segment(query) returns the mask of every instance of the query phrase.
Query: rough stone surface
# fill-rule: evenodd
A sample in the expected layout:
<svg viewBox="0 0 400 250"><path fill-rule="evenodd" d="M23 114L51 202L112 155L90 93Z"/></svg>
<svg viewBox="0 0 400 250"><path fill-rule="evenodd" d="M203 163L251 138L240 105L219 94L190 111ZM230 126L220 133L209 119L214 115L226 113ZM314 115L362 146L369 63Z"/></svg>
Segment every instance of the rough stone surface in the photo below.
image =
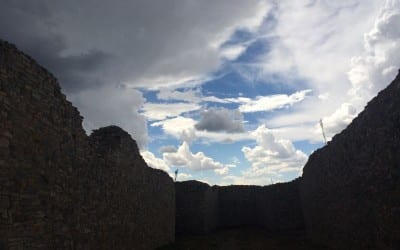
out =
<svg viewBox="0 0 400 250"><path fill-rule="evenodd" d="M218 187L218 227L222 228L226 227L241 226L259 226L271 231L277 232L281 231L300 230L304 228L303 218L299 193L299 185L300 179L287 183L283 183L267 186L234 186Z"/></svg>
<svg viewBox="0 0 400 250"><path fill-rule="evenodd" d="M192 233L199 234L211 232L217 228L222 228L248 226L258 226L274 232L296 230L300 230L304 229L304 225L299 192L299 179L291 182L262 187L258 186L227 186L223 187L215 186L211 187L204 183L192 181L176 183L177 210L176 223L178 233Z"/></svg>
<svg viewBox="0 0 400 250"><path fill-rule="evenodd" d="M124 131L116 127L109 127L97 130L89 138L82 128L82 117L61 92L59 85L53 76L33 60L19 51L14 46L0 40L0 249L149 249L172 242L174 238L175 192L172 180L165 172L148 168L139 154L135 141Z"/></svg>
<svg viewBox="0 0 400 250"><path fill-rule="evenodd" d="M196 181L188 181L184 182L179 182L175 183L176 189L176 234L205 234L213 232L217 226L217 191L212 188L207 184Z"/></svg>
<svg viewBox="0 0 400 250"><path fill-rule="evenodd" d="M393 82L367 105L364 111L343 131L334 137L328 145L312 154L303 171L301 190L302 203L307 229L312 239L320 243L339 249L400 249L400 75Z"/></svg>

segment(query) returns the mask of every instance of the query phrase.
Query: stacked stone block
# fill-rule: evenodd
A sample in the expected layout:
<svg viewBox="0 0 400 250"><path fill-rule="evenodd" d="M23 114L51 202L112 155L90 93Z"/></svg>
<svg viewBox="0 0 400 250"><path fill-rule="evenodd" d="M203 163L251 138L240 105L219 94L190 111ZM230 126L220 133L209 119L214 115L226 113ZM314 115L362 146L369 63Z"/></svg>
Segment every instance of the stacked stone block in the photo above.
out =
<svg viewBox="0 0 400 250"><path fill-rule="evenodd" d="M311 155L303 171L301 186L301 192L302 204L308 233L314 241L330 246L336 249L400 249L400 75L393 82L375 98L369 102L364 111L360 113L346 129L332 139L327 146L318 150Z"/></svg>
<svg viewBox="0 0 400 250"><path fill-rule="evenodd" d="M172 180L166 173L149 168L140 156L135 142L127 133L116 127L109 127L95 131L89 139L82 127L82 117L62 93L56 79L48 71L37 64L34 60L20 52L12 45L0 40L0 249L150 249L172 242L174 237L175 192Z"/></svg>
<svg viewBox="0 0 400 250"><path fill-rule="evenodd" d="M210 233L216 230L217 222L217 191L208 185L197 181L188 181L184 182L179 182L175 183L176 191L176 234L205 234Z"/></svg>

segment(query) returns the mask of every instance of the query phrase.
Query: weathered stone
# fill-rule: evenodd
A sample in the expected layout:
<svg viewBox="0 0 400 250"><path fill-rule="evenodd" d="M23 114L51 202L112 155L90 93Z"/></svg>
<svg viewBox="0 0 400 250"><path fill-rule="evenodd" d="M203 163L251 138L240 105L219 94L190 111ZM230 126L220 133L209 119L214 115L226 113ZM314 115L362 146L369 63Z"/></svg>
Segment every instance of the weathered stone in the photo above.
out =
<svg viewBox="0 0 400 250"><path fill-rule="evenodd" d="M210 233L216 230L218 221L217 201L218 197L217 190L204 183L196 181L187 181L183 182L179 182L175 183L176 191L176 234L205 234Z"/></svg>
<svg viewBox="0 0 400 250"><path fill-rule="evenodd" d="M174 238L175 193L173 181L165 172L149 168L140 155L135 142L126 132L116 127L109 127L97 130L88 138L82 127L82 117L61 92L56 79L33 60L19 51L14 46L0 40L0 167L0 246L6 249L150 249L172 242Z"/></svg>
<svg viewBox="0 0 400 250"><path fill-rule="evenodd" d="M218 204L219 218L218 227L256 226L260 226L270 231L276 232L281 231L300 230L304 229L304 225L299 192L299 185L300 179L287 183L283 183L266 186L234 186L218 187Z"/></svg>
<svg viewBox="0 0 400 250"><path fill-rule="evenodd" d="M347 128L337 135L324 147L311 155L303 171L301 186L301 196L307 229L313 240L337 249L400 249L400 215L399 210L400 202L400 80L400 74L387 88L379 93L353 121Z"/></svg>
<svg viewBox="0 0 400 250"><path fill-rule="evenodd" d="M211 187L206 184L195 181L180 182L176 184L176 202L177 206L176 221L176 231L180 234L200 234L209 233L218 228L238 227L247 226L255 226L262 227L272 232L298 230L304 230L304 225L299 192L299 185L300 179L291 182L261 187L262 186L215 186Z"/></svg>

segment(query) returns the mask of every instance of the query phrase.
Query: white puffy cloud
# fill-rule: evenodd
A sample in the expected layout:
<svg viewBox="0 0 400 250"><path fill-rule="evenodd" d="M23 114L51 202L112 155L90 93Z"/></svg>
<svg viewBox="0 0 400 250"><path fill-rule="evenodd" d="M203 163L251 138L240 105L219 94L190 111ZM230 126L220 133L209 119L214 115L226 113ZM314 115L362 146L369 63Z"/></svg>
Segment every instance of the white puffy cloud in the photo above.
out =
<svg viewBox="0 0 400 250"><path fill-rule="evenodd" d="M181 114L201 109L201 106L193 103L145 103L141 109L142 113L147 119L151 121L156 120L163 120L167 118L174 117L181 115Z"/></svg>
<svg viewBox="0 0 400 250"><path fill-rule="evenodd" d="M351 83L351 88L348 92L348 101L344 102L337 110L323 120L329 138L344 129L353 119L364 108L365 104L392 81L396 75L400 66L400 58L396 55L400 48L400 0L387 0L376 19L373 28L364 35L364 52L359 56L353 57L351 61L351 68L348 72L348 77Z"/></svg>
<svg viewBox="0 0 400 250"><path fill-rule="evenodd" d="M400 49L400 0L387 0L385 5L380 12L373 27L369 32L365 34L364 43L365 53L352 59L352 68L347 74L353 86L349 92L354 104L359 109L363 107L367 101L388 85L395 77L400 67L400 58L397 54Z"/></svg>
<svg viewBox="0 0 400 250"><path fill-rule="evenodd" d="M156 157L152 152L145 150L140 152L142 153L141 154L148 166L156 169L160 169L163 170L169 174L171 178L175 178L175 171L169 167L165 160L161 158ZM177 181L184 181L188 180L193 179L193 175L178 170L178 171Z"/></svg>
<svg viewBox="0 0 400 250"><path fill-rule="evenodd" d="M263 67L265 79L277 74L291 84L295 78L301 78L313 92L314 96L306 99L292 108L291 113L280 113L263 122L273 129L277 135L283 131L288 131L286 138L297 140L323 141L318 123L322 117L329 137L342 130L363 108L366 102L375 95L392 80L400 64L400 59L396 55L400 45L399 38L399 0L389 0L385 3L379 0L325 1L283 1L278 3L278 12L274 15L277 20L276 25L268 35L272 37L269 52L263 56L257 65ZM383 3L385 7L378 13Z"/></svg>
<svg viewBox="0 0 400 250"><path fill-rule="evenodd" d="M326 134L328 140L330 140L332 136L342 131L353 119L356 116L357 112L356 108L351 104L347 103L343 103L340 108L335 111L334 113L329 116L322 119L324 130ZM320 125L317 125L317 130L321 130Z"/></svg>
<svg viewBox="0 0 400 250"><path fill-rule="evenodd" d="M249 132L238 133L234 133L201 131L197 131L195 128L196 123L197 123L195 119L179 116L174 118L173 118L151 123L150 126L157 127L161 127L165 134L170 135L180 140L190 143L195 140L200 139L204 140L205 143L217 142L222 143L230 143L240 141L249 140L253 138Z"/></svg>
<svg viewBox="0 0 400 250"><path fill-rule="evenodd" d="M256 139L257 145L253 147L243 147L242 151L247 160L251 163L251 168L243 173L243 176L247 176L248 178L263 179L265 184L265 182L271 180L277 181L284 178L282 174L292 172L296 176L300 176L302 168L307 159L307 155L301 151L295 148L291 141L284 139L277 139L271 131L263 125L254 130L253 134Z"/></svg>
<svg viewBox="0 0 400 250"><path fill-rule="evenodd" d="M165 172L170 173L171 171L171 170L167 163L162 159L156 157L152 152L145 150L140 152L143 158L149 167L153 167L152 168L164 170Z"/></svg>
<svg viewBox="0 0 400 250"><path fill-rule="evenodd" d="M157 127L161 127L166 134L171 135L176 138L190 143L192 141L196 138L196 133L194 127L196 123L196 121L190 118L182 117L183 116L179 116L177 117L157 122L152 123L150 126Z"/></svg>
<svg viewBox="0 0 400 250"><path fill-rule="evenodd" d="M163 153L163 157L164 161L173 166L180 167L185 167L192 170L214 170L218 174L222 175L228 173L229 167L207 156L202 152L192 153L189 144L185 141L183 141L179 148L178 148L176 152L169 152Z"/></svg>
<svg viewBox="0 0 400 250"><path fill-rule="evenodd" d="M245 131L243 123L243 116L239 110L231 110L223 108L210 108L201 112L202 117L199 122L194 126L198 130L213 132L221 132L223 131L229 133L239 133Z"/></svg>

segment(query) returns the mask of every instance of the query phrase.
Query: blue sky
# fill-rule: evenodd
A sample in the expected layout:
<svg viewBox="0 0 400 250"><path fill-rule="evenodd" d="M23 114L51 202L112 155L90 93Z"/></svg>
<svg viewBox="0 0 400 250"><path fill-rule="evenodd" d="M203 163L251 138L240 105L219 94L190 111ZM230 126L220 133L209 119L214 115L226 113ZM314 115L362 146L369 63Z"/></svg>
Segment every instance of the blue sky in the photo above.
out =
<svg viewBox="0 0 400 250"><path fill-rule="evenodd" d="M0 11L0 37L15 44L57 75L64 92L84 116L84 126L87 132L99 127L114 124L128 131L137 142L143 157L150 167L163 169L171 175L179 168L178 180L195 179L218 185L241 184L253 184L264 185L291 180L301 175L303 166L312 152L323 145L323 137L318 122L322 118L328 139L343 129L363 109L364 105L393 79L400 65L400 59L396 54L400 48L400 0L395 0L283 1L255 0L232 0L200 1L178 0L160 1L146 0L124 1L71 1L60 3L54 1L40 0L32 4L21 1L0 1L3 7Z"/></svg>

